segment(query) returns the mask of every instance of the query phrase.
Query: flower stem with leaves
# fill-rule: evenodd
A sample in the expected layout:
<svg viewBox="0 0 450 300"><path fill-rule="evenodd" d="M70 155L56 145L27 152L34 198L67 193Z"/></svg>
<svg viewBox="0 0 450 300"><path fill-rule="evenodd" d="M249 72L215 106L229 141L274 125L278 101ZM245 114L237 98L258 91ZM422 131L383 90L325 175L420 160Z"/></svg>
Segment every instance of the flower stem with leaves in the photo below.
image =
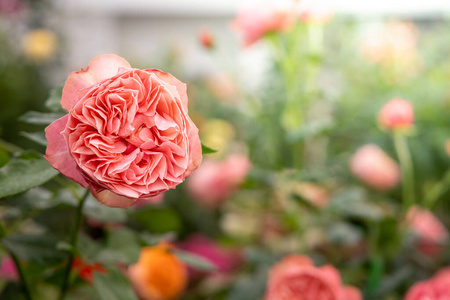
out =
<svg viewBox="0 0 450 300"><path fill-rule="evenodd" d="M85 193L81 199L80 197L78 204L75 217L75 223L70 239L71 250L70 253L64 274L63 281L61 287L61 291L60 295L59 300L63 300L67 292L69 285L69 280L73 262L75 254L77 251L78 236L81 224L82 214L83 207L86 200L90 193L89 189L86 189Z"/></svg>

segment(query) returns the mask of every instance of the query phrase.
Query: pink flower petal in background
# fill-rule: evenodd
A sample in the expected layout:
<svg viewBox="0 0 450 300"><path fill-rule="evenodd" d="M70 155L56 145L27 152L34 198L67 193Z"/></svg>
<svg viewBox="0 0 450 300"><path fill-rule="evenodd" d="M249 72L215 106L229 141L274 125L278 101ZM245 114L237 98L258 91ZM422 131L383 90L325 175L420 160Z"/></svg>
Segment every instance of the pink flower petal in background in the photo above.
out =
<svg viewBox="0 0 450 300"><path fill-rule="evenodd" d="M379 190L387 190L393 188L399 184L401 177L400 169L397 163L391 158L380 148L376 145L372 144L368 144L359 148L352 157L350 163L350 169L353 174L362 181L372 187Z"/></svg>

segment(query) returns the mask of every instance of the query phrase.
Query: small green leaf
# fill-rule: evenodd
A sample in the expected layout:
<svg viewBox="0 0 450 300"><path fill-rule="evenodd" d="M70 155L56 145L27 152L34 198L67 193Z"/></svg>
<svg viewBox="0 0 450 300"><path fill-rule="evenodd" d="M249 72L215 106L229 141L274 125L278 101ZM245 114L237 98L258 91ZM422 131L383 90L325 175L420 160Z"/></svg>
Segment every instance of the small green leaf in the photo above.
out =
<svg viewBox="0 0 450 300"><path fill-rule="evenodd" d="M216 150L215 150L206 146L203 143L201 144L202 148L202 154L206 154L215 153L218 151Z"/></svg>
<svg viewBox="0 0 450 300"><path fill-rule="evenodd" d="M24 192L34 187L36 187L48 181L58 174L58 172L50 166L46 160L42 159L27 160L21 159L16 159L9 162L7 165L0 169L0 198L6 197Z"/></svg>
<svg viewBox="0 0 450 300"><path fill-rule="evenodd" d="M61 106L60 101L61 100L63 87L59 87L51 90L48 98L45 103L45 106L51 110L55 112L61 111L63 110Z"/></svg>
<svg viewBox="0 0 450 300"><path fill-rule="evenodd" d="M47 125L64 116L64 114L59 112L45 112L29 111L19 117L19 120L26 123L38 125Z"/></svg>
<svg viewBox="0 0 450 300"><path fill-rule="evenodd" d="M3 246L13 252L21 259L25 261L35 262L44 265L48 265L60 263L67 255L55 248L59 241L54 237L48 234L31 235L27 234L17 234L3 238L1 242Z"/></svg>
<svg viewBox="0 0 450 300"><path fill-rule="evenodd" d="M138 300L138 299L126 277L116 268L109 268L107 273L103 273L95 272L94 277L93 286L99 297L99 300Z"/></svg>
<svg viewBox="0 0 450 300"><path fill-rule="evenodd" d="M171 250L178 258L186 264L200 271L208 271L206 272L214 271L217 269L216 265L207 260L202 257L189 252L178 249L174 250Z"/></svg>

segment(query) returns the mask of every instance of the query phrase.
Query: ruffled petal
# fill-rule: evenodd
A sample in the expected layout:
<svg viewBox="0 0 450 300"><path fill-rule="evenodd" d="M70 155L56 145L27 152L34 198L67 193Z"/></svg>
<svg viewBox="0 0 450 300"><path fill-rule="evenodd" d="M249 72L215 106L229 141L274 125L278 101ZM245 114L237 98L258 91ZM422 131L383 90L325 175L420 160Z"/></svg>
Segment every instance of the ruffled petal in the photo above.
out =
<svg viewBox="0 0 450 300"><path fill-rule="evenodd" d="M186 84L180 81L172 75L169 73L165 73L159 70L155 69L148 69L144 71L146 71L150 72L154 74L160 79L164 82L175 87L178 94L182 103L183 107L186 111L187 114L188 109L188 105L187 88ZM170 92L173 94L173 91Z"/></svg>
<svg viewBox="0 0 450 300"><path fill-rule="evenodd" d="M68 115L67 115L51 123L45 130L46 136L48 143L46 150L46 155L44 156L53 168L57 169L60 172L65 176L78 183L85 188L89 185L88 184L82 175L75 161L70 154L66 141L64 137L61 133L65 128L68 119Z"/></svg>
<svg viewBox="0 0 450 300"><path fill-rule="evenodd" d="M83 95L79 94L79 92L87 93L86 87L87 88L101 81L109 78L115 75L120 71L121 72L132 67L130 65L125 59L113 54L106 54L97 57L91 60L86 70L82 69L80 71L71 73L65 83L63 90L61 101L62 107L68 111L71 109L78 99L80 99Z"/></svg>

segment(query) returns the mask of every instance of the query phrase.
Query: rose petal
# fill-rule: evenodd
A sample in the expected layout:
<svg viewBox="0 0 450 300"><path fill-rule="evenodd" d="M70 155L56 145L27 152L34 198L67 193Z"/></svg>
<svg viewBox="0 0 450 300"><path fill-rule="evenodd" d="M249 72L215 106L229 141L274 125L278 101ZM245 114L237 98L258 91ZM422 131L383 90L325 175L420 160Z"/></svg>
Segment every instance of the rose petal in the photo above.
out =
<svg viewBox="0 0 450 300"><path fill-rule="evenodd" d="M146 71L152 72L154 74L160 79L164 82L169 84L175 87L178 94L182 103L183 107L186 111L187 114L188 109L188 105L187 88L185 83L183 83L169 73L165 73L159 70L155 69L147 69ZM174 95L172 89L170 89L172 95Z"/></svg>
<svg viewBox="0 0 450 300"><path fill-rule="evenodd" d="M113 54L106 54L97 57L91 60L86 70L82 69L80 71L71 73L65 83L63 90L61 101L62 107L68 111L72 108L75 103L82 95L77 95L80 90L87 92L86 88L91 86L105 79L112 77L125 68L125 70L131 68L130 64L125 59Z"/></svg>
<svg viewBox="0 0 450 300"><path fill-rule="evenodd" d="M90 190L93 196L99 201L107 206L111 207L124 208L128 208L132 206L137 200L137 199L130 198L116 194L108 190L103 190L99 192L96 192L95 189L90 187Z"/></svg>
<svg viewBox="0 0 450 300"><path fill-rule="evenodd" d="M44 156L53 168L57 169L59 171L65 176L73 180L78 183L85 188L89 185L88 184L82 175L75 161L70 154L66 141L64 137L61 133L65 128L68 119L68 115L67 115L51 123L45 130L48 143L46 151L46 155Z"/></svg>

